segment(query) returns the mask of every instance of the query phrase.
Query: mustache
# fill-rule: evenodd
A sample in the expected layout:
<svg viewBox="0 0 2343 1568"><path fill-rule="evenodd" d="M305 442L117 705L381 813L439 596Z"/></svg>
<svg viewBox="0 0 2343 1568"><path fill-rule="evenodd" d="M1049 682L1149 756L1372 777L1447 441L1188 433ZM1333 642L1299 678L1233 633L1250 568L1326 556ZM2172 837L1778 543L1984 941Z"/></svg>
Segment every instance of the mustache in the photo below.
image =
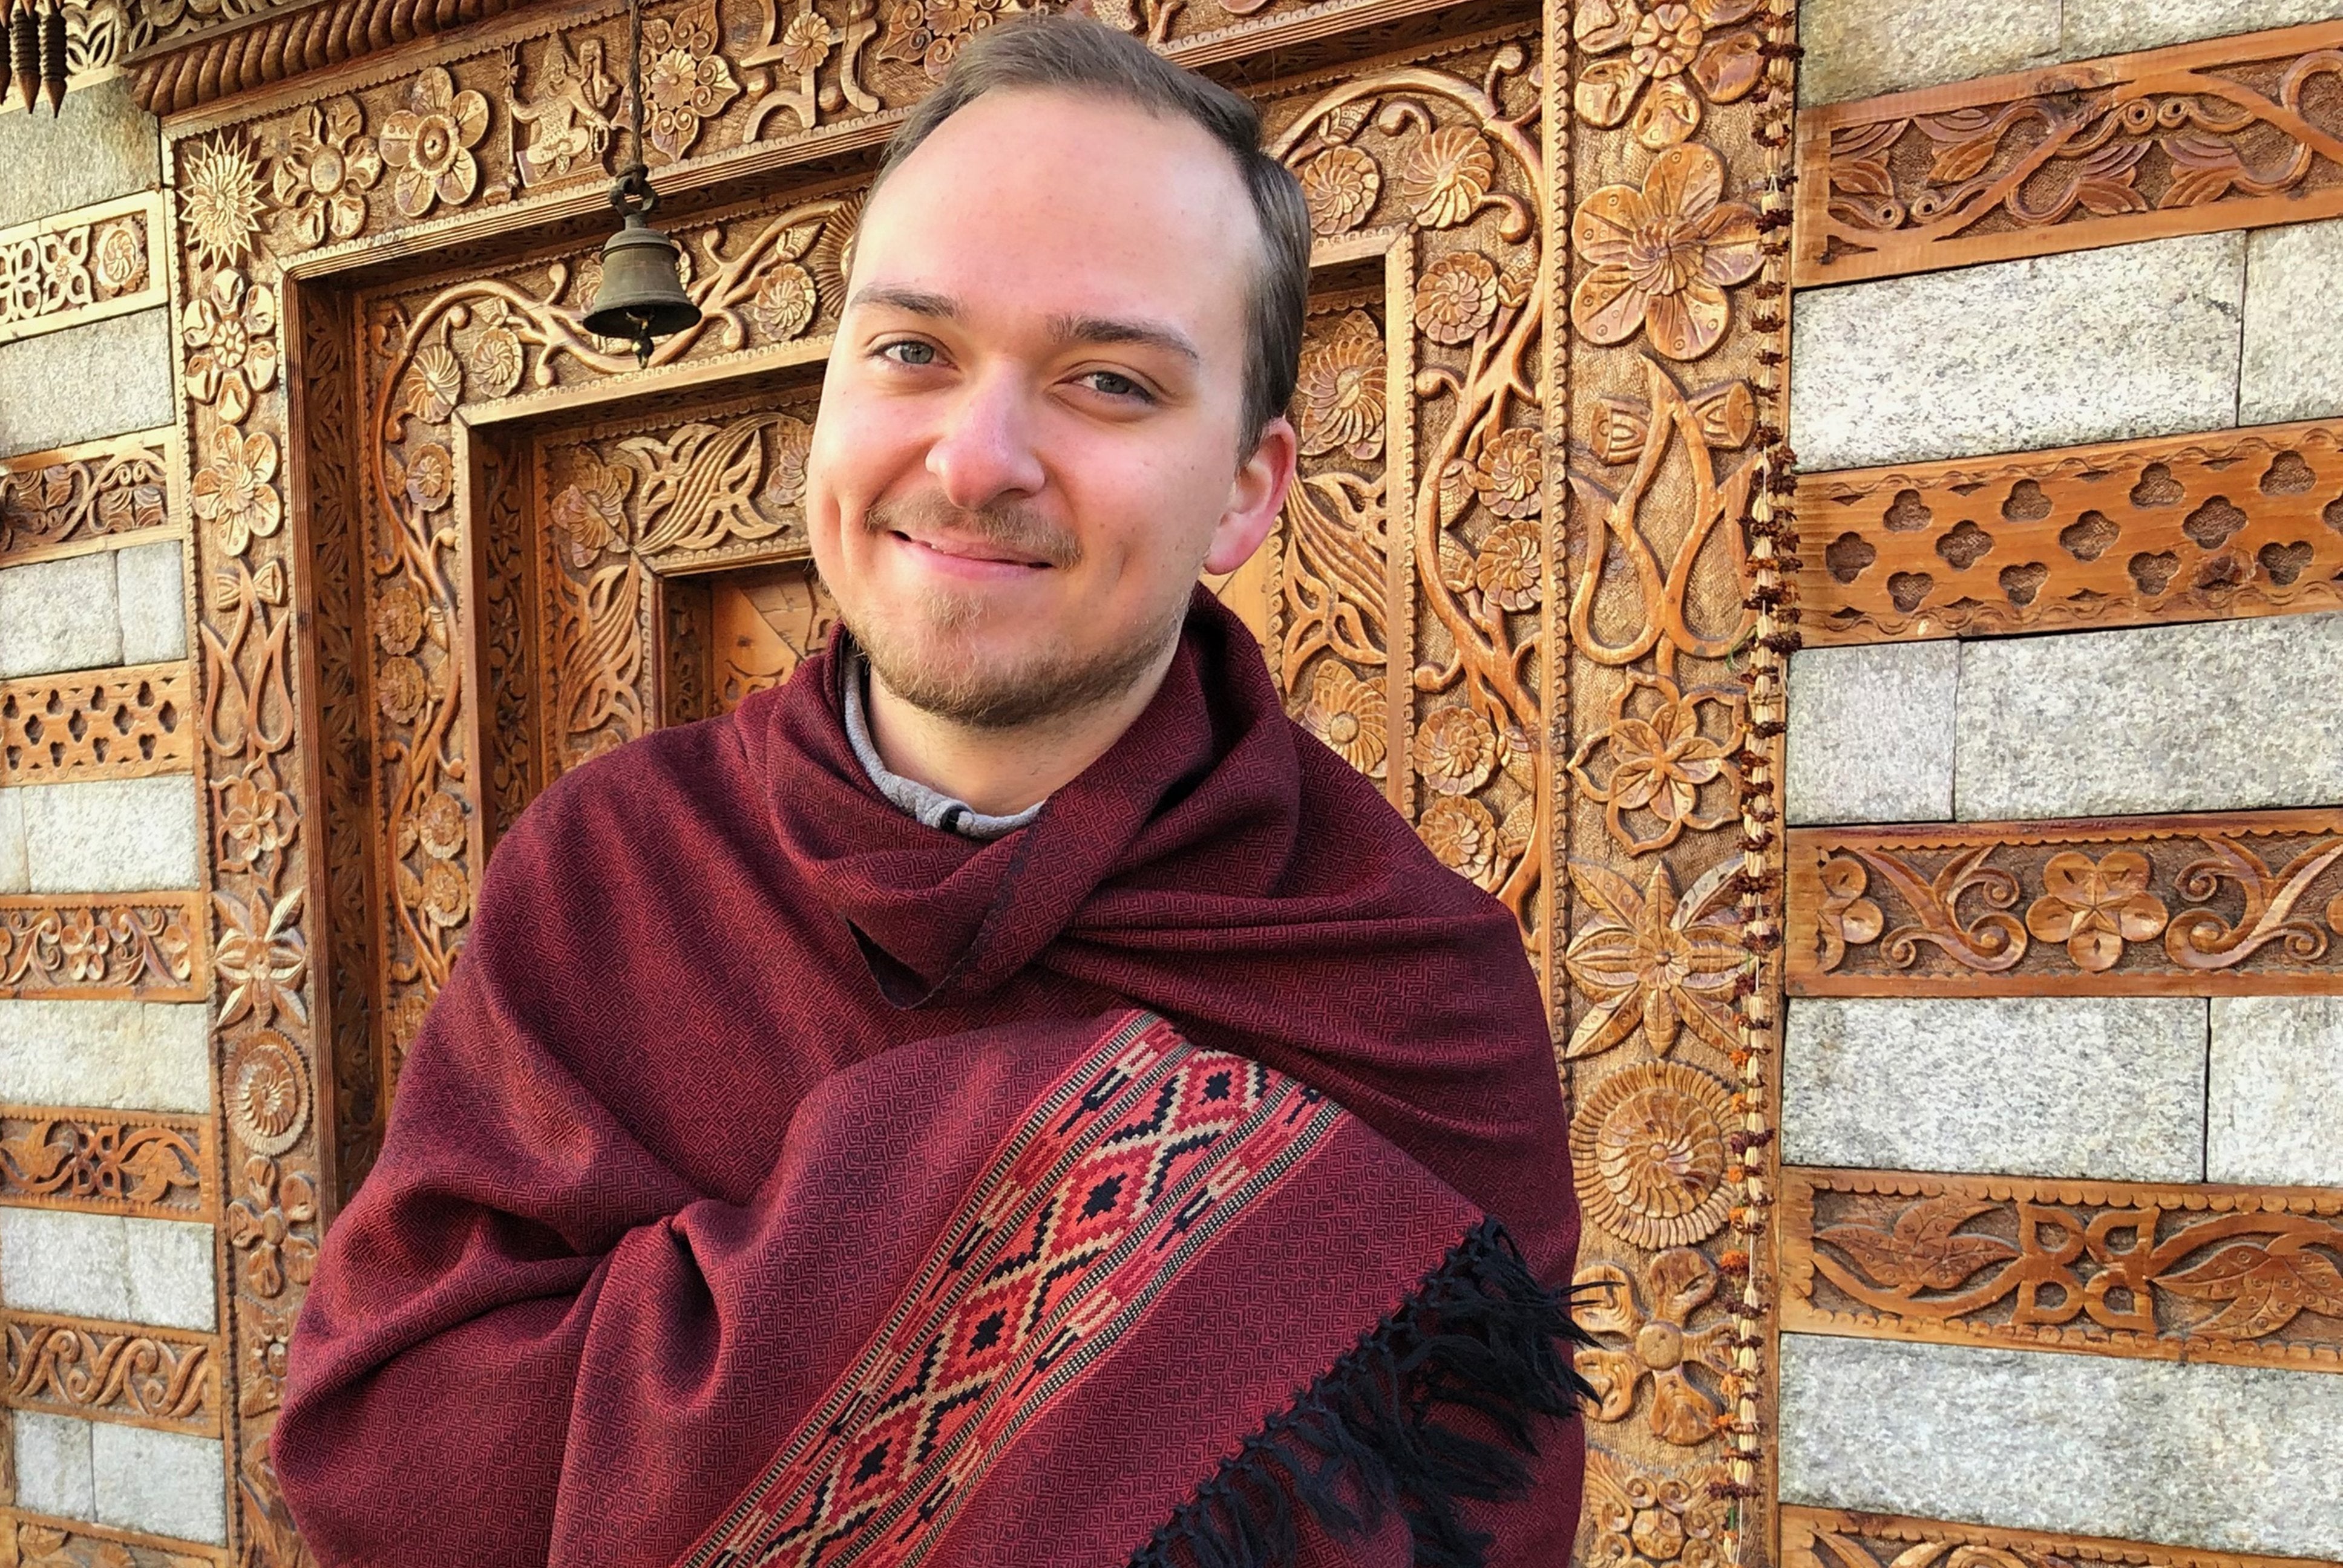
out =
<svg viewBox="0 0 2343 1568"><path fill-rule="evenodd" d="M930 491L873 505L863 515L862 523L867 533L899 532L915 538L973 540L1021 559L1040 561L1057 568L1071 568L1082 559L1081 545L1072 533L1049 521L1036 511L1016 501L1001 501L971 510L956 507Z"/></svg>

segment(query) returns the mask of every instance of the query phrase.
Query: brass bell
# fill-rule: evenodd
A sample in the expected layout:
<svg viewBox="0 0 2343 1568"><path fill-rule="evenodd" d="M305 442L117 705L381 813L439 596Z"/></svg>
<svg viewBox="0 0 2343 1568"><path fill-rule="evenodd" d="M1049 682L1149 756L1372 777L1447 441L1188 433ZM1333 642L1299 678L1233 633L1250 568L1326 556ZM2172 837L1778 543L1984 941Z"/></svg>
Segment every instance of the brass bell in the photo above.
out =
<svg viewBox="0 0 2343 1568"><path fill-rule="evenodd" d="M582 326L599 337L631 341L639 365L647 363L655 340L691 327L702 319L702 313L682 286L679 273L680 246L669 236L646 222L658 205L645 168L638 164L620 176L609 200L623 220L621 229L605 243L601 282Z"/></svg>

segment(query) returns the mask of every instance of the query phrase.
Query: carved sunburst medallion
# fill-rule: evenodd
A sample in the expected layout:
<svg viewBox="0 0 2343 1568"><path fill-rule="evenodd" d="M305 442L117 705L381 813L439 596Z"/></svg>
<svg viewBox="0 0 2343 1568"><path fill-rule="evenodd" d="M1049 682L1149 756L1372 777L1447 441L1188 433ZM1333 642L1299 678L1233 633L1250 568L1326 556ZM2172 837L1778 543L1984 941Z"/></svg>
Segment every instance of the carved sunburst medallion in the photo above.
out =
<svg viewBox="0 0 2343 1568"><path fill-rule="evenodd" d="M1674 1061L1641 1063L1604 1080L1577 1109L1571 1139L1578 1191L1588 1217L1605 1230L1636 1246L1651 1250L1695 1244L1714 1234L1724 1223L1732 1200L1724 1180L1728 1159L1724 1135L1733 1111L1725 1086L1706 1073Z"/></svg>

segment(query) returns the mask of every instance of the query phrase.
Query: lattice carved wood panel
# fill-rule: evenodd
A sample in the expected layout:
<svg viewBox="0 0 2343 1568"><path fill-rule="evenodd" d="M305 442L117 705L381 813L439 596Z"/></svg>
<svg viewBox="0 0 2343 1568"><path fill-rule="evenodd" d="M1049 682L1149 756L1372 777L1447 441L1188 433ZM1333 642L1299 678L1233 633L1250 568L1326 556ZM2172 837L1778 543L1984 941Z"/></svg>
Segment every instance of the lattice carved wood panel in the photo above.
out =
<svg viewBox="0 0 2343 1568"><path fill-rule="evenodd" d="M2333 608L2343 604L2343 424L2318 421L2227 432L2122 442L2000 458L1969 459L1802 477L1797 496L1811 538L1799 583L1809 645L2122 626Z"/></svg>

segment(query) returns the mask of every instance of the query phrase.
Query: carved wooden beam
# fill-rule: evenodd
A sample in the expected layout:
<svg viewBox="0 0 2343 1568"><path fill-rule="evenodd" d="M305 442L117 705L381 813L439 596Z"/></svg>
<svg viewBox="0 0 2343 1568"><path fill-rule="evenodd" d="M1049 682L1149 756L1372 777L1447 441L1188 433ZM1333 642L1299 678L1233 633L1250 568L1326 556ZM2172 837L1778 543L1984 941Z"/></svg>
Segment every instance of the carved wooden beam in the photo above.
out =
<svg viewBox="0 0 2343 1568"><path fill-rule="evenodd" d="M1793 1505L1781 1509L1782 1560L1786 1568L1891 1568L1895 1564L1970 1563L1981 1568L2323 1568L2306 1560L2170 1546Z"/></svg>
<svg viewBox="0 0 2343 1568"><path fill-rule="evenodd" d="M190 666L177 662L38 678L0 684L0 787L97 778L136 778L192 769L196 729Z"/></svg>
<svg viewBox="0 0 2343 1568"><path fill-rule="evenodd" d="M216 1336L201 1332L10 1311L1 1315L7 1378L7 1404L15 1409L84 1417L205 1436L217 1436L221 1429Z"/></svg>
<svg viewBox="0 0 2343 1568"><path fill-rule="evenodd" d="M1966 824L1926 828L1795 829L1788 835L1788 992L1805 996L2343 994L2343 809L2046 822Z"/></svg>
<svg viewBox="0 0 2343 1568"><path fill-rule="evenodd" d="M114 998L156 1001L199 1001L209 995L210 964L204 940L207 923L196 891L149 893L0 896L0 997Z"/></svg>
<svg viewBox="0 0 2343 1568"><path fill-rule="evenodd" d="M0 1560L44 1568L226 1568L231 1557L226 1549L105 1527L79 1521L44 1515L16 1508L0 1508L0 1530L7 1533L0 1542Z"/></svg>
<svg viewBox="0 0 2343 1568"><path fill-rule="evenodd" d="M1795 285L1804 287L2201 232L2306 221L2343 213L2343 106L2333 88L2343 69L2343 20L2211 40L1805 110L1800 114Z"/></svg>
<svg viewBox="0 0 2343 1568"><path fill-rule="evenodd" d="M1817 646L1991 633L2102 628L2332 608L2343 604L2343 422L2329 420L2074 447L2020 456L1836 472L1802 477L1797 493L1806 543L1799 581L1805 643Z"/></svg>
<svg viewBox="0 0 2343 1568"><path fill-rule="evenodd" d="M0 276L8 281L0 289L0 344L152 307L166 299L166 285L158 246L164 199L160 191L142 192L0 230Z"/></svg>
<svg viewBox="0 0 2343 1568"><path fill-rule="evenodd" d="M175 431L162 428L0 460L0 568L93 548L121 535L166 528L176 514L171 493Z"/></svg>
<svg viewBox="0 0 2343 1568"><path fill-rule="evenodd" d="M146 1219L206 1221L216 1218L212 1140L206 1118L163 1113L0 1105L0 1205L65 1209Z"/></svg>
<svg viewBox="0 0 2343 1568"><path fill-rule="evenodd" d="M2343 1370L2343 1322L2328 1311L2338 1304L2317 1285L2323 1252L2343 1252L2343 1191L2057 1181L2001 1176L1952 1176L1787 1167L1782 1171L1783 1327L1786 1331L1968 1345L1984 1344L2152 1359Z"/></svg>
<svg viewBox="0 0 2343 1568"><path fill-rule="evenodd" d="M238 26L224 27L187 36L128 64L136 98L148 112L160 116L184 112L215 100L518 10L533 0L317 0L314 3L281 5Z"/></svg>

